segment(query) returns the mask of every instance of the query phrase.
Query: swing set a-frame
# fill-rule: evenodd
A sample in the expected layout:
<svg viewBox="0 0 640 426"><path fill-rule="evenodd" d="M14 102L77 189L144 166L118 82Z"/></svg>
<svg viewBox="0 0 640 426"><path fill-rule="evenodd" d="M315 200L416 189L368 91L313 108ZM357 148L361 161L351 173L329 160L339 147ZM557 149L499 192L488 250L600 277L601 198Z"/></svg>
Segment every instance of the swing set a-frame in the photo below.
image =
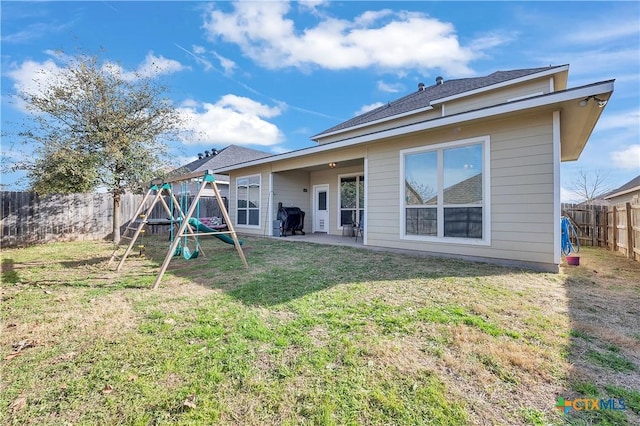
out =
<svg viewBox="0 0 640 426"><path fill-rule="evenodd" d="M143 238L145 233L145 226L151 222L150 216L155 206L160 203L169 216L169 223L171 227L171 244L153 285L153 290L157 288L172 258L178 255L182 255L187 259L193 259L199 256L202 250L199 244L199 237L213 235L234 245L237 252L245 268L249 268L241 244L236 234L212 172L208 170L185 174L169 179L152 181L146 193L136 211L131 222L125 229L122 239L130 241L115 270L120 271L138 240ZM199 202L209 185L212 189L227 227L227 231L209 229L201 224L194 215L199 207ZM194 180L199 181L198 191L188 207L177 199L173 190L173 183L188 183ZM189 250L186 243L188 238L196 240L196 247L194 253ZM116 258L120 247L116 246L108 263L111 264ZM168 196L171 206L165 201L164 196ZM174 232L174 225L178 226L178 230ZM129 232L133 232L133 236L126 236ZM142 252L143 246L139 245ZM177 210L178 216L174 215ZM137 222L136 218L141 218Z"/></svg>

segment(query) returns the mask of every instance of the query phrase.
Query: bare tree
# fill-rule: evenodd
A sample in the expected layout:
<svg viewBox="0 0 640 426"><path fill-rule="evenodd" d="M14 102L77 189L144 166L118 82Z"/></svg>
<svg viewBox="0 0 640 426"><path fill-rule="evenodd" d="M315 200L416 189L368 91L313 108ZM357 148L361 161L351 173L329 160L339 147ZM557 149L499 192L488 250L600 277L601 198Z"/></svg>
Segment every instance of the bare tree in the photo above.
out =
<svg viewBox="0 0 640 426"><path fill-rule="evenodd" d="M608 175L600 170L595 170L588 172L580 170L579 174L570 184L570 189L579 197L580 201L589 203L611 191L612 189L608 181Z"/></svg>
<svg viewBox="0 0 640 426"><path fill-rule="evenodd" d="M409 197L410 203L419 205L426 204L432 204L436 202L437 191L429 185L413 180L409 181L405 180L405 189L407 197Z"/></svg>
<svg viewBox="0 0 640 426"><path fill-rule="evenodd" d="M35 90L19 90L18 95L25 103L30 115L24 129L17 134L23 143L33 143L36 147L34 157L15 163L13 169L26 171L32 189L40 193L62 193L85 192L101 187L109 190L113 195L113 241L120 241L120 198L126 190L140 187L140 183L149 181L160 166L167 150L165 139L175 134L180 125L180 115L164 95L167 88L151 77L123 73L120 67L101 63L98 56L77 55L66 60L63 67Z"/></svg>

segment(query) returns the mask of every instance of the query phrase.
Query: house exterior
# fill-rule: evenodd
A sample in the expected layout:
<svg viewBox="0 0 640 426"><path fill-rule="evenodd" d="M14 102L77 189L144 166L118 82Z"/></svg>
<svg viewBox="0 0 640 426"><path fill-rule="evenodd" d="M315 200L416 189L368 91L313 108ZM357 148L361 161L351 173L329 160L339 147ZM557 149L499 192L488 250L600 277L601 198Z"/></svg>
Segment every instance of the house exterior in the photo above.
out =
<svg viewBox="0 0 640 426"><path fill-rule="evenodd" d="M238 231L249 234L270 235L278 204L300 207L305 213L305 231L342 235L343 227L358 222L364 222L363 241L365 245L529 267L540 270L557 271L560 263L560 162L577 160L613 91L614 80L604 81L574 88L567 88L569 65L496 72L488 76L445 81L439 77L432 86L420 84L415 92L312 136L317 146L218 169L213 172L228 175L230 184L230 215Z"/></svg>
<svg viewBox="0 0 640 426"><path fill-rule="evenodd" d="M616 189L605 195L603 198L611 204L616 204L630 202L634 199L638 199L638 202L640 202L640 174L638 176Z"/></svg>
<svg viewBox="0 0 640 426"><path fill-rule="evenodd" d="M178 171L180 174L200 171L212 170L271 156L274 154L235 145L230 145L220 150L214 149L204 151L204 153L199 154L197 159L179 168ZM218 174L215 177L218 188L222 196L228 198L229 196L229 176ZM199 187L199 182L190 182L188 190L189 194L195 194Z"/></svg>

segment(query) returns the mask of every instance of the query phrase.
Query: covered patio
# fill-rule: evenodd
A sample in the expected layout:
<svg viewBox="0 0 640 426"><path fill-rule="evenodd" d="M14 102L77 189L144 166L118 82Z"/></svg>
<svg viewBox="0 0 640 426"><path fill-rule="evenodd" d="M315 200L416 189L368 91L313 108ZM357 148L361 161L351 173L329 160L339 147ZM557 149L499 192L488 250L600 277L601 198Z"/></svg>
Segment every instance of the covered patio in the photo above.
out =
<svg viewBox="0 0 640 426"><path fill-rule="evenodd" d="M278 241L295 242L307 242L319 244L341 246L349 246L354 247L365 248L368 246L364 246L362 236L358 235L357 242L355 237L351 236L345 236L323 233L307 233L304 235L288 235L285 237L269 236L266 238L272 238L280 240Z"/></svg>

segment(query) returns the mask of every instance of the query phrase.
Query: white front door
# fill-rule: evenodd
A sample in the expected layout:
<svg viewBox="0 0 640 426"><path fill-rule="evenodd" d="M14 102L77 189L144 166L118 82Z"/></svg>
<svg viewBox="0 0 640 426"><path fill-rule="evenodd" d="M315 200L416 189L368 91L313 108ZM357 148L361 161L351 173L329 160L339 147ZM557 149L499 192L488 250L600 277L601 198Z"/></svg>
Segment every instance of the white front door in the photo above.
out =
<svg viewBox="0 0 640 426"><path fill-rule="evenodd" d="M329 185L314 185L314 209L313 232L323 232L327 233L329 228L328 199Z"/></svg>

